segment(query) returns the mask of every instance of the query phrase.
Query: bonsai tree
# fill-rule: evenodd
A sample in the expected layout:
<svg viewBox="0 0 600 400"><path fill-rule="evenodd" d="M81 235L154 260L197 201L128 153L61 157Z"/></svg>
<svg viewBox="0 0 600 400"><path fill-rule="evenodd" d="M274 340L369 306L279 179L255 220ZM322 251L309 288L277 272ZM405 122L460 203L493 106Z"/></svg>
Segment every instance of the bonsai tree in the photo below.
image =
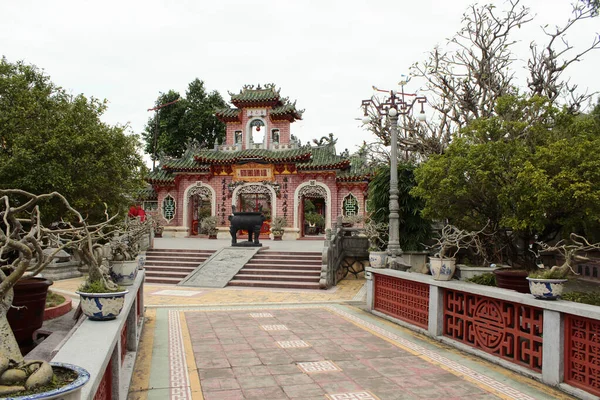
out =
<svg viewBox="0 0 600 400"><path fill-rule="evenodd" d="M590 260L585 253L594 250L600 250L600 243L590 244L588 240L581 236L571 232L569 240L562 240L551 246L541 242L536 243L540 246L540 250L534 254L539 258L541 252L547 253L552 252L561 254L564 259L563 265L555 265L546 269L542 263L538 270L528 275L532 278L543 279L564 279L570 274L578 275L573 268L578 263Z"/></svg>
<svg viewBox="0 0 600 400"><path fill-rule="evenodd" d="M271 232L274 236L275 237L279 237L283 236L284 230L284 229L287 225L287 221L286 218L282 216L277 216L279 217L275 217L271 224Z"/></svg>
<svg viewBox="0 0 600 400"><path fill-rule="evenodd" d="M372 219L369 219L364 227L364 232L369 242L369 252L375 252L382 251L386 247L388 236L388 224L381 222L376 222Z"/></svg>
<svg viewBox="0 0 600 400"><path fill-rule="evenodd" d="M217 217L215 216L206 216L201 222L201 229L202 231L207 233L209 236L213 236L217 235L218 230L217 229Z"/></svg>
<svg viewBox="0 0 600 400"><path fill-rule="evenodd" d="M476 252L476 254L481 255L483 254L480 236L488 225L479 231L468 231L459 229L455 226L447 224L442 229L438 238L436 238L437 243L434 247L439 250L433 256L443 259L450 259L455 257L461 249L474 248Z"/></svg>
<svg viewBox="0 0 600 400"><path fill-rule="evenodd" d="M98 224L88 225L82 215L70 205L66 198L57 192L47 194L37 195L18 189L0 189L0 374L7 373L13 378L8 385L5 381L0 388L0 397L26 390L30 390L48 384L53 378L52 367L45 361L33 361L25 362L6 317L14 296L13 288L20 279L38 274L48 265L59 251L66 249L75 249L79 251L84 261L90 265L90 278L108 286L112 283L98 261L101 255L101 246L94 241L105 236L101 233L112 220L106 216L106 221ZM50 228L41 225L42 217L41 206L50 204L49 202L57 203L65 211L62 222L56 227ZM50 252L44 252L45 247L53 248Z"/></svg>

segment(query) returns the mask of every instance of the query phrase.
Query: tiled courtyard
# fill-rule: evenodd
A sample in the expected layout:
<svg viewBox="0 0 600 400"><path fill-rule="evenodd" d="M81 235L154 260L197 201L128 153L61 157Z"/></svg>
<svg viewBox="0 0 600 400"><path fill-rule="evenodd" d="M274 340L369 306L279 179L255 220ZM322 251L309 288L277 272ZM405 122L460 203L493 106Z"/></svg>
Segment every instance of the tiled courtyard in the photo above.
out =
<svg viewBox="0 0 600 400"><path fill-rule="evenodd" d="M220 400L243 399L510 399L552 399L569 397L481 361L442 347L352 307L338 305L208 307L191 309L156 309L150 372L147 383L150 390L131 394L131 398L164 399L168 398Z"/></svg>

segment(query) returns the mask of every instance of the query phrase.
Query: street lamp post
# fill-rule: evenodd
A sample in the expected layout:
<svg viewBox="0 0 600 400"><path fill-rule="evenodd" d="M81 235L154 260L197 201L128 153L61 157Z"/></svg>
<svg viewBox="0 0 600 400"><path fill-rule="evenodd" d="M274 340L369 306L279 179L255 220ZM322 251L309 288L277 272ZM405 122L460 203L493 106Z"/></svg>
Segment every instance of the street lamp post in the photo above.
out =
<svg viewBox="0 0 600 400"><path fill-rule="evenodd" d="M427 102L426 97L413 94L404 93L404 81L401 85L401 92L380 90L374 87L375 90L390 94L382 101L377 101L373 98L361 101L365 118L363 121L365 124L371 122L368 113L368 107L373 106L381 117L386 116L390 118L391 129L390 133L391 137L390 170L389 231L389 236L387 250L388 255L391 259L390 263L393 268L397 263L397 259L402 253L399 240L399 201L398 178L398 121L399 115L405 116L411 113L415 104L420 104L420 112L417 118L421 121L425 121L424 104Z"/></svg>

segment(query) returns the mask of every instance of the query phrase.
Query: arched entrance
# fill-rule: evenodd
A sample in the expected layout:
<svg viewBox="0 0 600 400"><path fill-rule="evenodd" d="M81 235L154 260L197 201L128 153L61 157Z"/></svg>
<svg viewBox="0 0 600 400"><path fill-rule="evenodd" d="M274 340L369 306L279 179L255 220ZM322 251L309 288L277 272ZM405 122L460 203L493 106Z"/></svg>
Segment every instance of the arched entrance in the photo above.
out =
<svg viewBox="0 0 600 400"><path fill-rule="evenodd" d="M198 182L186 190L185 197L185 208L186 212L184 220L185 225L189 229L189 233L192 237L200 233L200 225L203 218L210 216L215 215L215 206L214 202L215 198L215 194L210 187L199 182Z"/></svg>
<svg viewBox="0 0 600 400"><path fill-rule="evenodd" d="M275 201L275 193L273 189L266 185L260 184L247 184L234 190L232 202L238 211L247 212L261 212L265 215L266 219L261 229L261 238L266 238L270 233L270 224L275 215L276 206ZM247 234L246 232L238 231L240 237Z"/></svg>
<svg viewBox="0 0 600 400"><path fill-rule="evenodd" d="M328 193L325 187L319 185L314 181L310 181L308 185L303 186L299 189L297 197L299 201L297 210L298 216L298 225L301 237L312 236L321 236L325 233L325 229L329 226L328 209Z"/></svg>

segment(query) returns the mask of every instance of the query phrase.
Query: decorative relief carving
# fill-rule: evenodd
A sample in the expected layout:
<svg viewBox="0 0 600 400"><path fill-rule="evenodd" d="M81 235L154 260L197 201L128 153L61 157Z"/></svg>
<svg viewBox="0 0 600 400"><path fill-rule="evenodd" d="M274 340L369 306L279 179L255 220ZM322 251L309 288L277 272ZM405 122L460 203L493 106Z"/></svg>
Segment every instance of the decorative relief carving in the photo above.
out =
<svg viewBox="0 0 600 400"><path fill-rule="evenodd" d="M298 197L300 201L302 197L309 198L322 198L327 199L327 193L325 189L321 186L315 186L317 185L313 186L303 186L298 193Z"/></svg>
<svg viewBox="0 0 600 400"><path fill-rule="evenodd" d="M208 188L208 187L204 186L202 182L197 182L194 186L189 189L188 194L188 198L198 194L202 196L202 197L206 197L210 198L211 196L211 192Z"/></svg>

